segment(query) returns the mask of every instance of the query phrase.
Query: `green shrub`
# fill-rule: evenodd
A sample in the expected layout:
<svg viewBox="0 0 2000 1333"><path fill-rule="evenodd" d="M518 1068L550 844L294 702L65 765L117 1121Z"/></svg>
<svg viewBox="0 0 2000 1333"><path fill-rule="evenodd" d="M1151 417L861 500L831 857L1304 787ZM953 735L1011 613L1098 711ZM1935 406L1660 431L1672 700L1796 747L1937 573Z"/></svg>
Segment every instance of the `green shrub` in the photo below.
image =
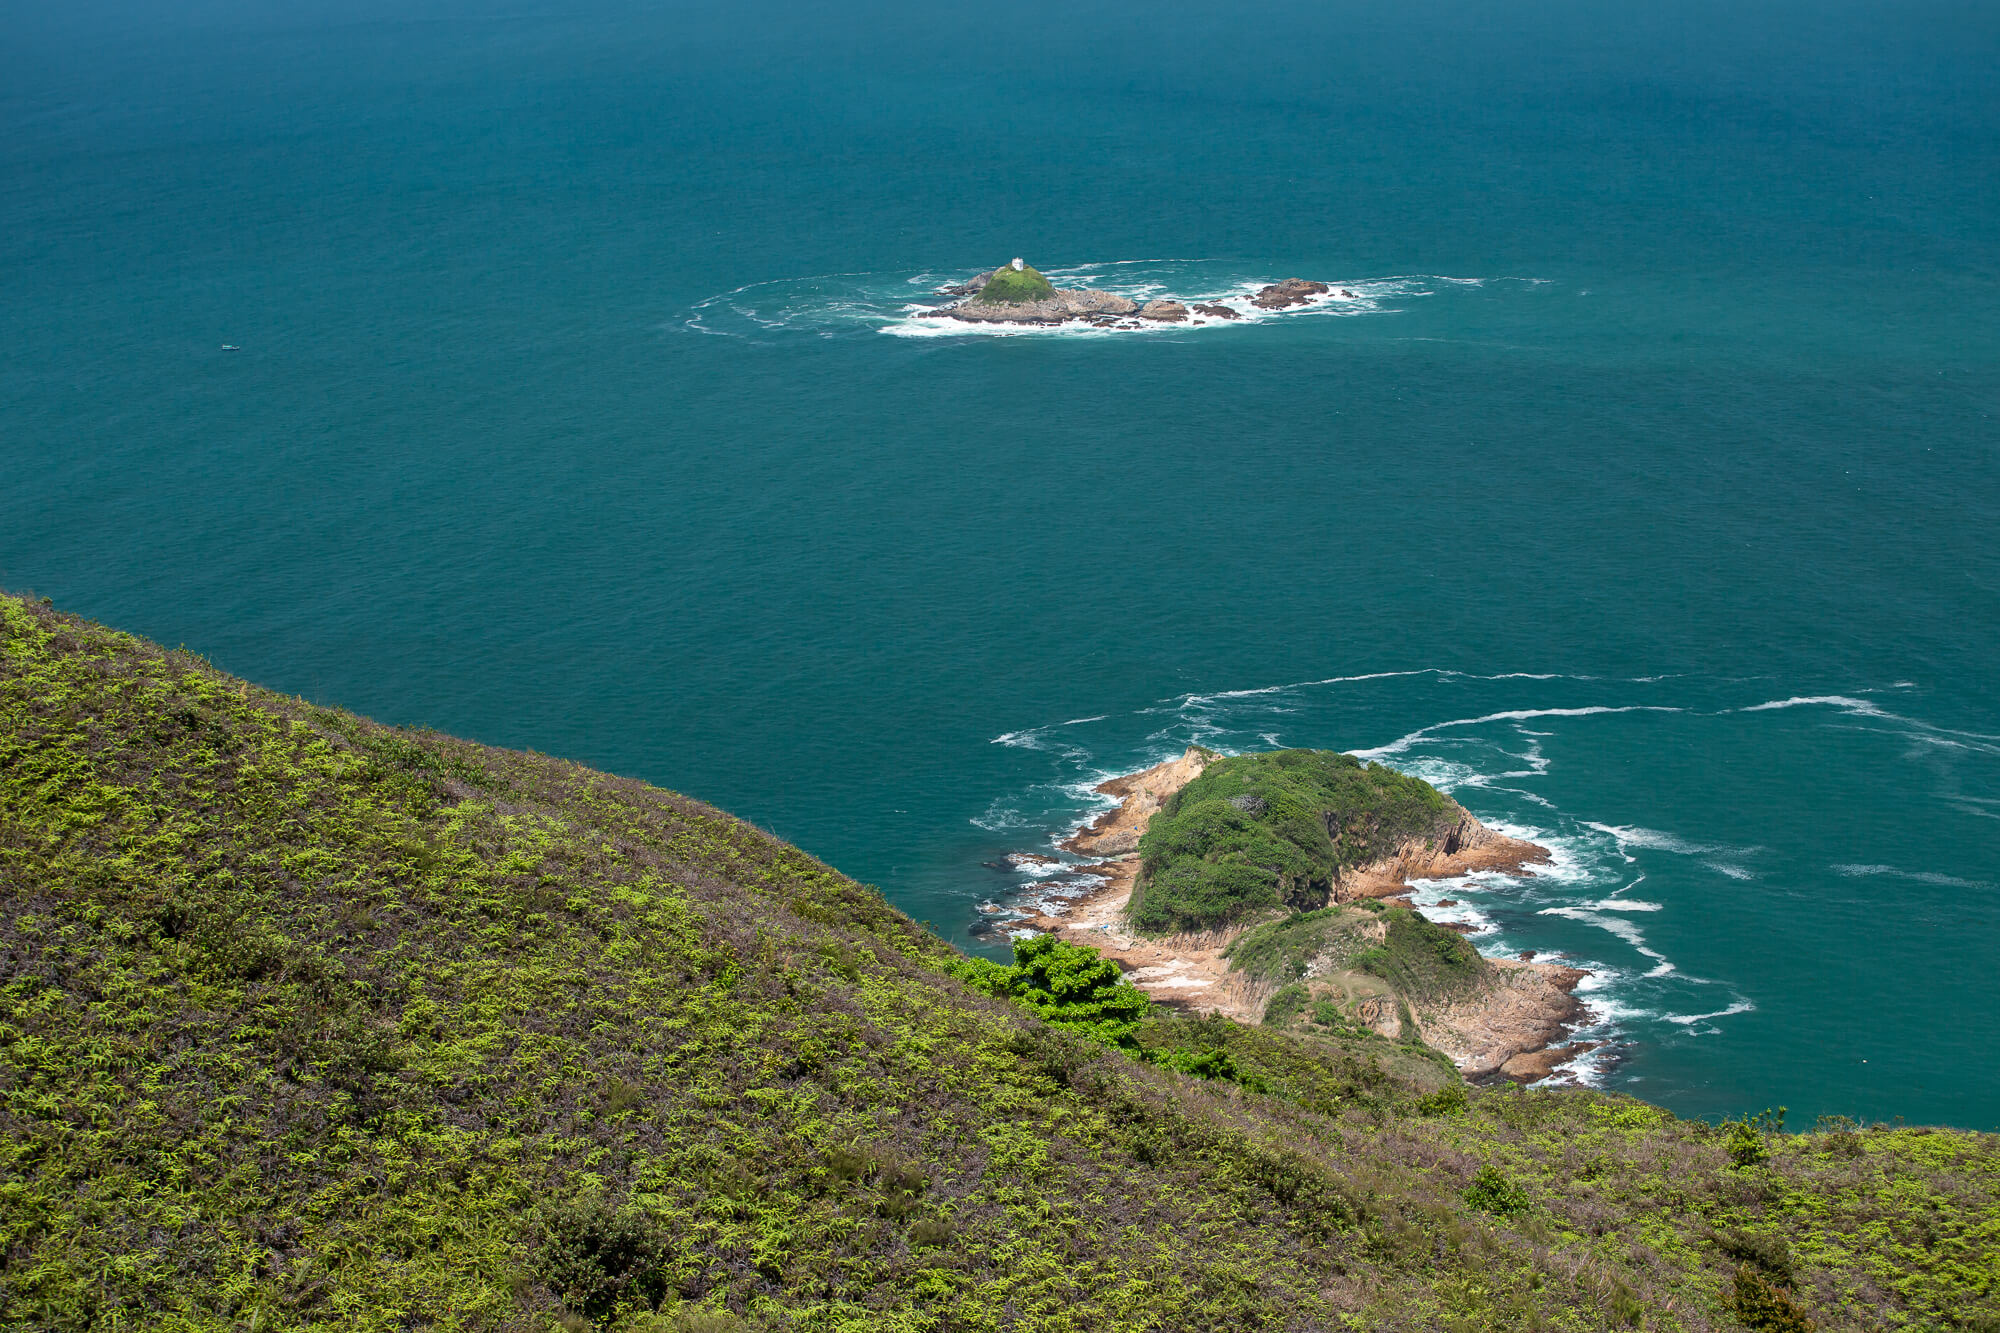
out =
<svg viewBox="0 0 2000 1333"><path fill-rule="evenodd" d="M536 1274L571 1310L600 1323L623 1308L656 1306L666 1289L662 1268L667 1251L667 1240L645 1214L633 1207L616 1207L601 1195L589 1195L576 1200L545 1207L538 1216L539 1245L535 1258Z"/></svg>
<svg viewBox="0 0 2000 1333"><path fill-rule="evenodd" d="M1523 1188L1508 1178L1490 1163L1480 1167L1473 1182L1464 1193L1466 1203L1477 1210L1498 1216L1510 1216L1524 1213L1532 1207L1532 1200Z"/></svg>
<svg viewBox="0 0 2000 1333"><path fill-rule="evenodd" d="M1151 1006L1145 996L1126 981L1117 965L1088 947L1069 943L1052 936L1038 936L1015 943L1013 965L1004 966L985 960L970 960L956 970L964 981L990 994L1017 999L1030 1007L1045 1021L1073 1028L1108 1046L1130 1046L1133 1029Z"/></svg>
<svg viewBox="0 0 2000 1333"><path fill-rule="evenodd" d="M1469 1096L1463 1083L1455 1081L1415 1100L1415 1108L1419 1114L1435 1116L1454 1116L1463 1114L1469 1108Z"/></svg>
<svg viewBox="0 0 2000 1333"><path fill-rule="evenodd" d="M1305 1010L1310 1002L1310 990L1302 984L1295 983L1283 987L1266 1003L1262 1021L1268 1026L1283 1027Z"/></svg>
<svg viewBox="0 0 2000 1333"><path fill-rule="evenodd" d="M1747 1327L1760 1333L1814 1333L1818 1325L1799 1309L1786 1289L1776 1284L1754 1267L1745 1266L1737 1269L1729 1302L1730 1308Z"/></svg>
<svg viewBox="0 0 2000 1333"><path fill-rule="evenodd" d="M1755 1267L1776 1281L1789 1286L1794 1280L1794 1262L1788 1245L1781 1235L1751 1233L1738 1228L1715 1234L1714 1240L1720 1250L1727 1256Z"/></svg>
<svg viewBox="0 0 2000 1333"><path fill-rule="evenodd" d="M1765 1162L1770 1155L1765 1135L1782 1134L1787 1107L1769 1108L1746 1119L1725 1121L1722 1127L1724 1146L1734 1164L1741 1169Z"/></svg>

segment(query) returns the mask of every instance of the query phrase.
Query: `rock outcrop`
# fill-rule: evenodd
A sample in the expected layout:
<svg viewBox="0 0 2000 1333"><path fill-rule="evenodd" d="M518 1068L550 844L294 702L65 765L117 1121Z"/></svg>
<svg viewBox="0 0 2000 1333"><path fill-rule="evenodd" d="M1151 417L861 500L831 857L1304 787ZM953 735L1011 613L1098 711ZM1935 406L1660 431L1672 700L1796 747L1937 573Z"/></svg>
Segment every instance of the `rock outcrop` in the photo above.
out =
<svg viewBox="0 0 2000 1333"><path fill-rule="evenodd" d="M1097 316L1117 316L1135 314L1139 309L1137 303L1114 294L1090 289L1055 289L1054 297L1037 301L1013 303L968 301L937 312L958 320L977 323L1056 324Z"/></svg>
<svg viewBox="0 0 2000 1333"><path fill-rule="evenodd" d="M1204 747L1191 746L1178 758L1135 773L1107 780L1096 788L1098 793L1120 798L1120 805L1104 814L1062 844L1063 849L1084 856L1116 857L1136 853L1138 842L1153 814L1220 755Z"/></svg>
<svg viewBox="0 0 2000 1333"><path fill-rule="evenodd" d="M972 323L1050 325L1079 320L1107 328L1136 329L1145 326L1139 322L1184 323L1196 318L1236 321L1244 312L1218 301L1191 303L1163 297L1139 304L1127 298L1089 288L1066 289L1043 286L1046 280L1032 268L1006 266L977 274L969 280L937 287L938 294L956 300L929 313ZM1261 310L1281 310L1305 304L1334 290L1325 283L1295 277L1262 288L1249 300ZM1034 297L1021 296L1028 278L1033 279ZM1352 292L1341 288L1339 295L1352 298Z"/></svg>
<svg viewBox="0 0 2000 1333"><path fill-rule="evenodd" d="M1299 278L1288 278L1278 283L1266 286L1252 298L1252 303L1260 308L1274 310L1305 304L1313 297L1328 294L1331 290L1328 284Z"/></svg>

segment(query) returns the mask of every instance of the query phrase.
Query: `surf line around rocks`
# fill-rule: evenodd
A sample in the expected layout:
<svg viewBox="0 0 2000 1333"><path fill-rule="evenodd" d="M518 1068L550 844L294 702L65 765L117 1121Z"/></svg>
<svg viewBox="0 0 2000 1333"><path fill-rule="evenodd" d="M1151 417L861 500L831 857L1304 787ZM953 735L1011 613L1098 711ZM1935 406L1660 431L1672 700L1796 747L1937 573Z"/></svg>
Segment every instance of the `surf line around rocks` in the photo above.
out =
<svg viewBox="0 0 2000 1333"><path fill-rule="evenodd" d="M1297 277L1270 284L1246 296L1216 297L1208 300L1161 298L1142 303L1111 292L1090 288L1058 288L1044 275L1017 257L1009 264L936 289L939 295L958 299L922 313L972 324L1054 326L1074 323L1104 329L1129 331L1174 324L1199 325L1240 320L1253 311L1272 312L1336 301L1355 301L1361 299L1349 288Z"/></svg>
<svg viewBox="0 0 2000 1333"><path fill-rule="evenodd" d="M1526 875L1552 858L1544 847L1492 831L1451 799L1412 778L1328 752L1293 751L1423 789L1431 806L1423 828L1380 844L1371 860L1333 869L1290 917L1263 917L1208 929L1141 932L1132 917L1145 866L1140 843L1157 814L1177 811L1175 797L1219 761L1227 768L1281 755L1231 757L1194 745L1174 759L1102 782L1093 790L1119 803L1056 844L1063 856L1017 851L1005 859L1012 867L1068 885L1069 895L1043 893L1031 908L987 904L989 923L1008 934L1043 933L1094 949L1117 964L1147 997L1194 1013L1222 1015L1246 1024L1360 1023L1390 1038L1416 1037L1449 1057L1468 1079L1565 1080L1565 1066L1602 1043L1562 1040L1589 1020L1574 991L1589 972L1552 962L1480 955L1447 927L1422 917L1408 897L1414 882L1485 872ZM1247 816L1262 815L1261 798L1245 788L1230 803ZM1419 958L1424 966L1397 965L1399 956Z"/></svg>

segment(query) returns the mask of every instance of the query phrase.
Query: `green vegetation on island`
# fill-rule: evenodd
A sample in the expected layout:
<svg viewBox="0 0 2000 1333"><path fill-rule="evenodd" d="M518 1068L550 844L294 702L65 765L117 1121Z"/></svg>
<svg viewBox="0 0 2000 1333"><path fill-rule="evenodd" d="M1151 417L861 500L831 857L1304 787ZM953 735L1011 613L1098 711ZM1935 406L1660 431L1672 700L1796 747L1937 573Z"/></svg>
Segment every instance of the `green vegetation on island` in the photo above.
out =
<svg viewBox="0 0 2000 1333"><path fill-rule="evenodd" d="M1134 927L1147 934L1214 929L1280 910L1311 911L1327 905L1340 872L1385 857L1407 840L1435 840L1452 823L1456 808L1430 784L1380 765L1331 751L1285 750L1224 758L1212 762L1154 815L1138 846L1143 864L1128 910Z"/></svg>
<svg viewBox="0 0 2000 1333"><path fill-rule="evenodd" d="M1031 266L1024 265L1017 269L1008 264L996 270L975 296L975 300L984 303L1022 304L1050 299L1055 296L1055 290L1051 282L1041 273Z"/></svg>
<svg viewBox="0 0 2000 1333"><path fill-rule="evenodd" d="M861 884L701 802L564 762L381 725L247 685L202 662L15 598L0 597L0 1327L28 1329L321 1333L416 1329L658 1333L1184 1330L1993 1329L2000 1318L2000 1139L1966 1132L1828 1123L1796 1135L1776 1115L1713 1126L1596 1092L1469 1088L1423 1047L1336 1023L1252 1028L1135 1008L1087 955L1028 951L998 984Z"/></svg>

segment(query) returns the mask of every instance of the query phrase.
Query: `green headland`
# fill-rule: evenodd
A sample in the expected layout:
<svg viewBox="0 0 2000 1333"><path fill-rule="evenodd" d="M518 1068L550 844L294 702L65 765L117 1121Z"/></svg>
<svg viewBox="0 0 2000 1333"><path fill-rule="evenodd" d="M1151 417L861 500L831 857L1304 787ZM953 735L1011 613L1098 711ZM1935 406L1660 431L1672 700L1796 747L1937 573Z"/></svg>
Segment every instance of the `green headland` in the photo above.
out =
<svg viewBox="0 0 2000 1333"><path fill-rule="evenodd" d="M0 1327L63 1330L801 1330L983 1330L1994 1329L2000 1319L2000 1140L1963 1131L1824 1122L1798 1134L1777 1111L1715 1126L1595 1091L1468 1087L1434 1052L1307 1009L1272 1027L1188 1019L1145 1003L1086 950L1038 944L1009 966L969 961L835 869L697 800L558 760L397 728L260 689L203 662L17 598L0 597ZM1155 847L1201 828L1204 864L1256 864L1272 838L1290 884L1321 874L1304 824L1228 830L1185 801ZM1211 791L1280 803L1327 780L1377 785L1386 829L1425 797L1366 770ZM1291 946L1252 934L1238 945L1280 970Z"/></svg>
<svg viewBox="0 0 2000 1333"><path fill-rule="evenodd" d="M1311 910L1326 906L1341 872L1380 860L1411 840L1434 843L1447 837L1459 814L1448 798L1424 781L1335 751L1289 750L1216 759L1172 797L1151 821L1139 845L1143 867L1132 898L1131 918L1136 929L1150 933L1212 929L1280 909Z"/></svg>
<svg viewBox="0 0 2000 1333"><path fill-rule="evenodd" d="M1007 264L998 268L974 297L976 301L992 304L1022 304L1050 299L1055 296L1055 290L1051 282L1041 273L1031 266L1023 264L1019 269Z"/></svg>

